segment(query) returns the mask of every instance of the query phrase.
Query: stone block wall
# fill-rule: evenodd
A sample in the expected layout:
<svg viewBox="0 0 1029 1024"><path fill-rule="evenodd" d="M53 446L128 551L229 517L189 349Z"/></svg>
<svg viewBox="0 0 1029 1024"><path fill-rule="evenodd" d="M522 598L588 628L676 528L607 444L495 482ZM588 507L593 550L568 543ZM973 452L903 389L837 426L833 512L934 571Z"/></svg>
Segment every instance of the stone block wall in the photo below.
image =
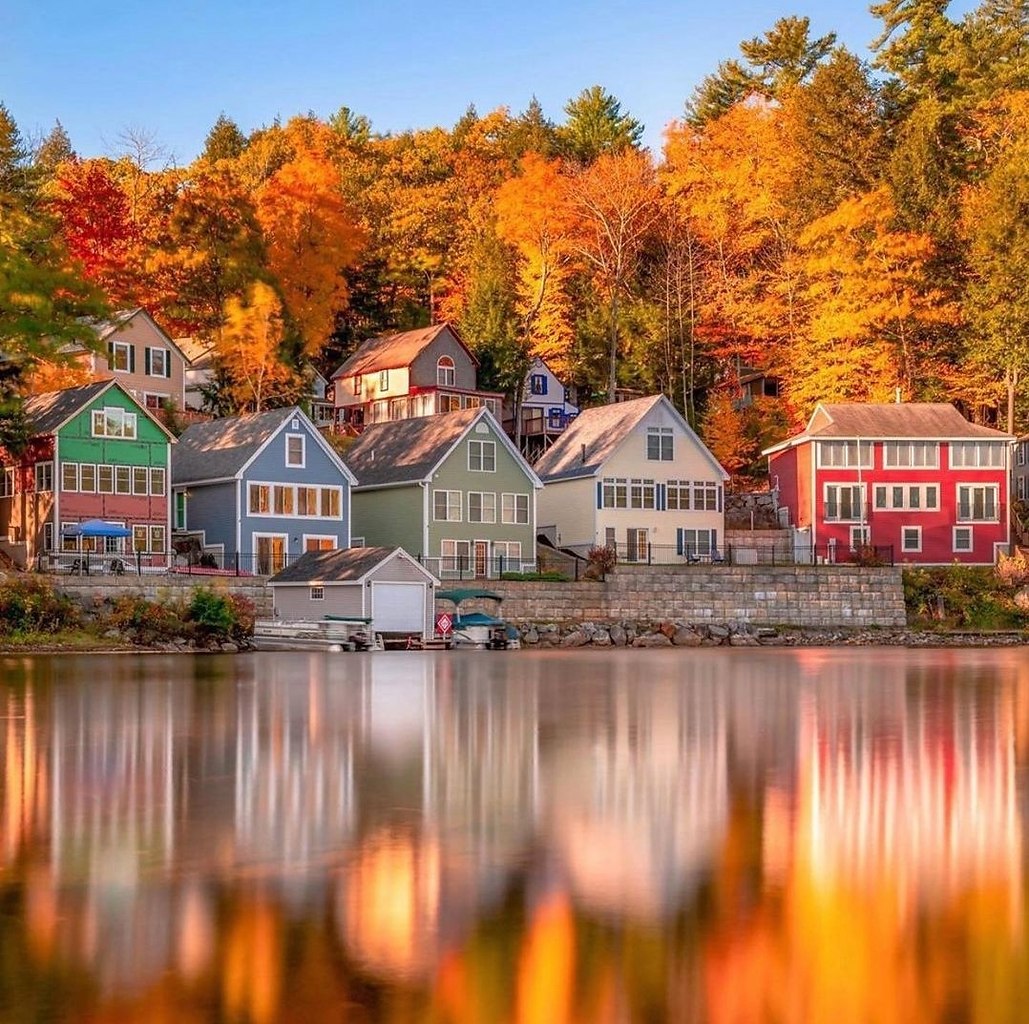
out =
<svg viewBox="0 0 1029 1024"><path fill-rule="evenodd" d="M140 596L153 601L176 599L189 600L194 589L201 586L208 586L217 591L238 593L255 603L257 618L272 618L272 592L262 581L252 578L218 577L209 579L194 577L177 577L173 575L154 577L120 577L85 578L77 577L51 577L55 588L73 598L84 608L90 608L97 603L126 596Z"/></svg>
<svg viewBox="0 0 1029 1024"><path fill-rule="evenodd" d="M588 621L601 622L648 621L673 621L698 624L744 623L756 626L787 626L813 628L899 627L907 624L900 567L814 566L620 566L608 574L606 582L553 582L491 581L490 588L504 597L503 616L514 623Z"/></svg>

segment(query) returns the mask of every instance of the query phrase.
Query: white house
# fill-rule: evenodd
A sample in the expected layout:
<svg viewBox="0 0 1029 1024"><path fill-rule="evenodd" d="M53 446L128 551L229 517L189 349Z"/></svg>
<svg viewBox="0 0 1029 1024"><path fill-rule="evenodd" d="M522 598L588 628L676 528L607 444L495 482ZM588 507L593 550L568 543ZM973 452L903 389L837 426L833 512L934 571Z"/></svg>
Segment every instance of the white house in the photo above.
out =
<svg viewBox="0 0 1029 1024"><path fill-rule="evenodd" d="M516 431L513 408L509 402L505 408L505 428L510 436L520 435L523 451L531 458L543 451L563 432L579 412L578 406L570 400L569 391L543 359L537 356L533 360L525 377L519 410L521 429Z"/></svg>
<svg viewBox="0 0 1029 1024"><path fill-rule="evenodd" d="M667 398L658 395L581 411L534 467L544 486L538 500L539 530L559 546L585 553L592 546L613 546L624 561L705 560L718 557L724 536L723 487L729 476Z"/></svg>

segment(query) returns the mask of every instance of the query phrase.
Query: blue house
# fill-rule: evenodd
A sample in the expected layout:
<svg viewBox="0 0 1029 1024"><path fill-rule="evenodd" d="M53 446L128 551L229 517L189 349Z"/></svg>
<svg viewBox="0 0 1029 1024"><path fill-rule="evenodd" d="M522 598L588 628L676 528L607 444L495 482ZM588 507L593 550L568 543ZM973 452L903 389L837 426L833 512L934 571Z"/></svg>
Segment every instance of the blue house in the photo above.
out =
<svg viewBox="0 0 1029 1024"><path fill-rule="evenodd" d="M264 575L275 573L304 552L350 547L350 488L357 481L302 409L294 407L197 424L186 430L175 447L172 461L173 541L179 540L178 550L191 538L220 567L238 567Z"/></svg>

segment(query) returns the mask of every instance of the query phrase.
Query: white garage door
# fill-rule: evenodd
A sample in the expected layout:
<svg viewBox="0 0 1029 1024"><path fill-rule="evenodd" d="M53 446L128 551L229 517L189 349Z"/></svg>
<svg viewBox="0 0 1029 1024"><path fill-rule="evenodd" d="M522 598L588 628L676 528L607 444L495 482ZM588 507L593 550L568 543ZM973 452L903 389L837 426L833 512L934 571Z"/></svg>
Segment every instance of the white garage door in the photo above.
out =
<svg viewBox="0 0 1029 1024"><path fill-rule="evenodd" d="M382 633L399 632L422 635L425 627L426 615L426 585L419 583L372 583L372 607L373 631Z"/></svg>

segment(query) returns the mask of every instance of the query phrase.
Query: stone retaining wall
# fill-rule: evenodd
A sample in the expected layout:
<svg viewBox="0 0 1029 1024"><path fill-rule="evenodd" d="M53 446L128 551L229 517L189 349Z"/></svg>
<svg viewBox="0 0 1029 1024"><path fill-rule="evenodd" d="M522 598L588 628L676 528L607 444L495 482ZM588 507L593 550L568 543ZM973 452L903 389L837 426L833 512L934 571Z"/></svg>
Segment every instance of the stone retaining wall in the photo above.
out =
<svg viewBox="0 0 1029 1024"><path fill-rule="evenodd" d="M196 587L206 586L218 591L238 593L255 603L257 618L270 618L272 614L272 593L263 579L228 577L192 577L169 574L156 577L105 577L91 578L69 577L51 577L54 587L74 599L83 607L88 609L98 603L130 595L143 597L153 601L162 601L171 598L183 598L187 600Z"/></svg>
<svg viewBox="0 0 1029 1024"><path fill-rule="evenodd" d="M504 596L503 616L514 623L663 621L697 624L733 623L760 626L787 626L813 628L901 627L906 620L900 567L812 566L619 566L602 582L554 582L490 581L489 588ZM453 610L442 603L439 610Z"/></svg>

